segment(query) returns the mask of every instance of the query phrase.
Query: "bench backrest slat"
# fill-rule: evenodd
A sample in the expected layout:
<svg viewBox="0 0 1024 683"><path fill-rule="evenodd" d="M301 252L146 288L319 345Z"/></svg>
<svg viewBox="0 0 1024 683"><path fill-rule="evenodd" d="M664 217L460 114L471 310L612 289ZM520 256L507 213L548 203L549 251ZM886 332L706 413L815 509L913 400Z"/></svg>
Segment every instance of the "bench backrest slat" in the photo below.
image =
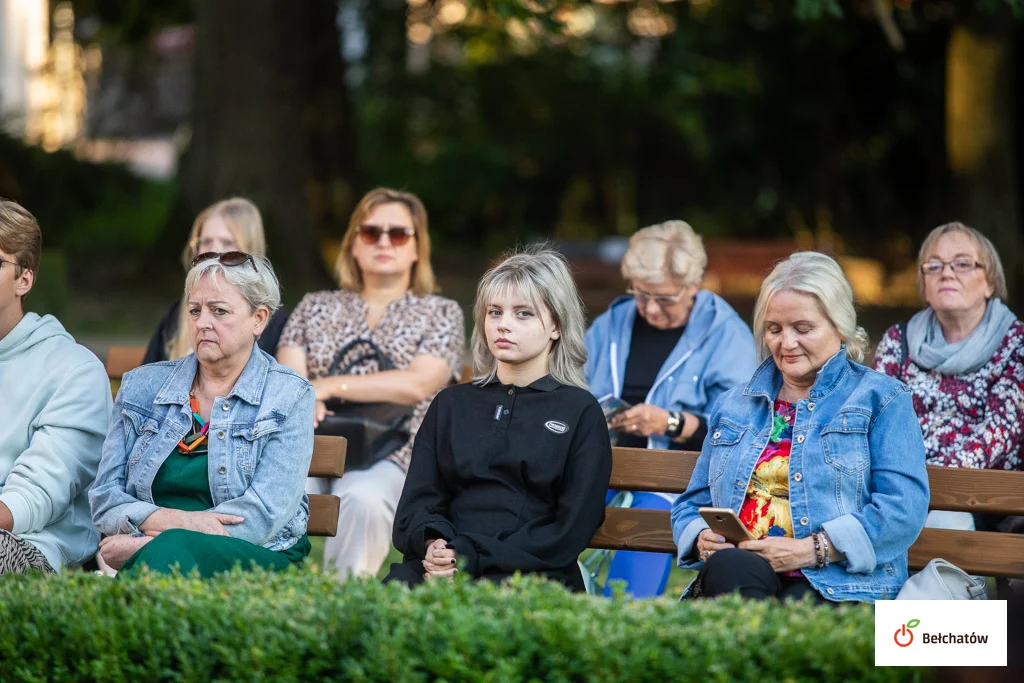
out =
<svg viewBox="0 0 1024 683"><path fill-rule="evenodd" d="M136 347L110 346L107 351L105 367L109 379L119 380L125 374L141 365L145 355L146 347Z"/></svg>
<svg viewBox="0 0 1024 683"><path fill-rule="evenodd" d="M933 558L942 557L974 575L1024 577L1024 535L1003 534L988 532L924 529L909 551L910 569L920 569ZM1002 471L928 467L932 509L982 513L1024 515L1024 473ZM700 453L689 451L664 451L616 447L613 451L611 488L636 491L684 492ZM607 508L605 522L592 539L590 547L676 554L670 526L670 512L662 510Z"/></svg>
<svg viewBox="0 0 1024 683"><path fill-rule="evenodd" d="M313 454L309 470L309 476L316 477L338 478L343 475L347 448L347 440L343 437L316 435L314 439Z"/></svg>

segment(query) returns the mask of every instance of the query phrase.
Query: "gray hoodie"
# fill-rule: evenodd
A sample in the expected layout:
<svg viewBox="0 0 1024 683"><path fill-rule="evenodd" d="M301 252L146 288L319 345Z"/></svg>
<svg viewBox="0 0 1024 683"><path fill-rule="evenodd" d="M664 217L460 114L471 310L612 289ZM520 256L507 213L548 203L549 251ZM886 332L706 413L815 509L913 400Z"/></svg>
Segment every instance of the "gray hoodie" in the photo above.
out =
<svg viewBox="0 0 1024 683"><path fill-rule="evenodd" d="M10 510L14 519L13 533L36 546L56 570L81 564L95 553L100 534L91 521L88 493L98 467L112 403L110 387L103 365L89 350L75 343L56 318L29 313L0 342L0 499Z"/></svg>

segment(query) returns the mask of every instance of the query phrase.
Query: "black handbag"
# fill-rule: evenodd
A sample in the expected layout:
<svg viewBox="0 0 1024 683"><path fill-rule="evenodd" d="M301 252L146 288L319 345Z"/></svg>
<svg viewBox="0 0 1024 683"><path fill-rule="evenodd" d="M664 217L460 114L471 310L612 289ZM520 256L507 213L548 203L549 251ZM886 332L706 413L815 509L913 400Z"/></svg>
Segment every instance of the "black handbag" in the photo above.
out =
<svg viewBox="0 0 1024 683"><path fill-rule="evenodd" d="M315 431L317 435L344 436L347 440L345 471L367 469L404 446L410 437L409 423L415 407L383 402L367 403L329 399L326 403L327 409L335 413L325 417ZM395 366L373 341L357 338L339 351L329 371L330 376L350 374L353 368L377 365L375 371L393 370Z"/></svg>

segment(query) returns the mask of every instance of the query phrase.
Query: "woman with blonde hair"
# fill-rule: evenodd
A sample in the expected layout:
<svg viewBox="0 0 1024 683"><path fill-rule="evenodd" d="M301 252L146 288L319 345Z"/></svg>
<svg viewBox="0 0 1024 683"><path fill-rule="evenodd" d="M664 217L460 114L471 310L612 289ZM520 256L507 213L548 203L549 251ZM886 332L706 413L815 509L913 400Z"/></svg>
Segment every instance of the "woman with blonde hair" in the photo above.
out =
<svg viewBox="0 0 1024 683"><path fill-rule="evenodd" d="M617 298L593 323L586 336L588 355L586 374L591 391L605 405L625 404L628 408L610 416L609 426L617 435L616 445L625 447L699 451L707 433L707 416L716 399L727 390L748 380L756 365L753 338L748 326L724 299L700 287L708 259L701 239L685 221L674 220L641 229L631 237L621 268L628 287L626 296ZM611 581L621 580L634 597L651 597L663 593L671 568L672 556L619 550L611 560L605 594L611 595ZM644 492L632 494L631 508L668 510L675 496Z"/></svg>
<svg viewBox="0 0 1024 683"><path fill-rule="evenodd" d="M519 572L540 574L561 582L574 591L584 591L584 580L576 560L604 519L604 499L611 471L611 448L601 407L586 389L583 373L585 358L583 305L563 257L549 249L535 248L508 257L485 274L477 287L473 332L474 382L442 390L431 404L416 439L409 472L394 524L393 544L404 554L404 562L393 564L388 579L413 585L463 572L473 577L499 581Z"/></svg>
<svg viewBox="0 0 1024 683"><path fill-rule="evenodd" d="M460 378L464 354L463 313L456 302L438 295L431 265L427 213L421 201L413 194L379 187L365 195L354 210L336 264L340 289L307 294L290 317L281 338L278 359L312 381L317 399L313 421L316 426L328 415L326 401L401 404L413 409L408 425L409 436L395 450L365 469L350 471L332 483L330 492L341 499L338 532L325 543L325 563L335 568L342 580L351 575L374 575L389 552L392 523L411 454L413 437L435 393ZM310 482L310 492L325 491L323 482Z"/></svg>
<svg viewBox="0 0 1024 683"><path fill-rule="evenodd" d="M908 575L908 550L924 525L930 495L923 444L910 393L904 384L861 365L868 348L867 334L857 324L851 287L837 261L821 253L799 251L777 265L763 282L753 317L760 364L750 380L722 395L709 413L707 438L685 493L674 502L670 521L681 567L700 570L686 594L696 597L713 597L735 592L752 599L809 597L817 602L872 601L895 598ZM730 508L753 540L727 539L711 529L699 512L704 507Z"/></svg>
<svg viewBox="0 0 1024 683"><path fill-rule="evenodd" d="M194 221L189 238L182 253L182 263L187 273L197 255L207 253L223 253L235 251L262 257L266 255L266 243L261 216L257 207L247 199L237 197L216 202L202 211ZM144 364L181 358L193 351L188 330L188 313L182 299L173 303L159 323L149 343L143 360ZM275 311L258 340L259 347L271 355L275 354L280 335L288 316L284 309Z"/></svg>

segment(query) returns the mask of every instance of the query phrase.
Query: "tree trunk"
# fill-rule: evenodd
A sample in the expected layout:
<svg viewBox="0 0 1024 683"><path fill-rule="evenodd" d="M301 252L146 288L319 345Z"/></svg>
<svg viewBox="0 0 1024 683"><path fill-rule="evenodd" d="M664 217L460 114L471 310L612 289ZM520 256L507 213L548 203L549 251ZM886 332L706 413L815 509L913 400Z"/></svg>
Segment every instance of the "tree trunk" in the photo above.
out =
<svg viewBox="0 0 1024 683"><path fill-rule="evenodd" d="M193 134L182 164L177 224L168 228L181 244L190 218L214 201L237 195L253 199L263 215L271 260L291 292L323 286L330 281L321 254L321 240L342 234L353 206L356 168L351 115L337 25L337 1L294 2L289 0L221 0L195 2L197 33Z"/></svg>
<svg viewBox="0 0 1024 683"><path fill-rule="evenodd" d="M1021 231L1013 109L1012 48L1012 21L1000 14L994 17L977 17L954 26L947 53L946 130L949 165L953 181L955 206L962 221L989 237L998 251L1006 273L1010 300L1019 306L1024 290L1024 271L1021 264L1024 247Z"/></svg>

